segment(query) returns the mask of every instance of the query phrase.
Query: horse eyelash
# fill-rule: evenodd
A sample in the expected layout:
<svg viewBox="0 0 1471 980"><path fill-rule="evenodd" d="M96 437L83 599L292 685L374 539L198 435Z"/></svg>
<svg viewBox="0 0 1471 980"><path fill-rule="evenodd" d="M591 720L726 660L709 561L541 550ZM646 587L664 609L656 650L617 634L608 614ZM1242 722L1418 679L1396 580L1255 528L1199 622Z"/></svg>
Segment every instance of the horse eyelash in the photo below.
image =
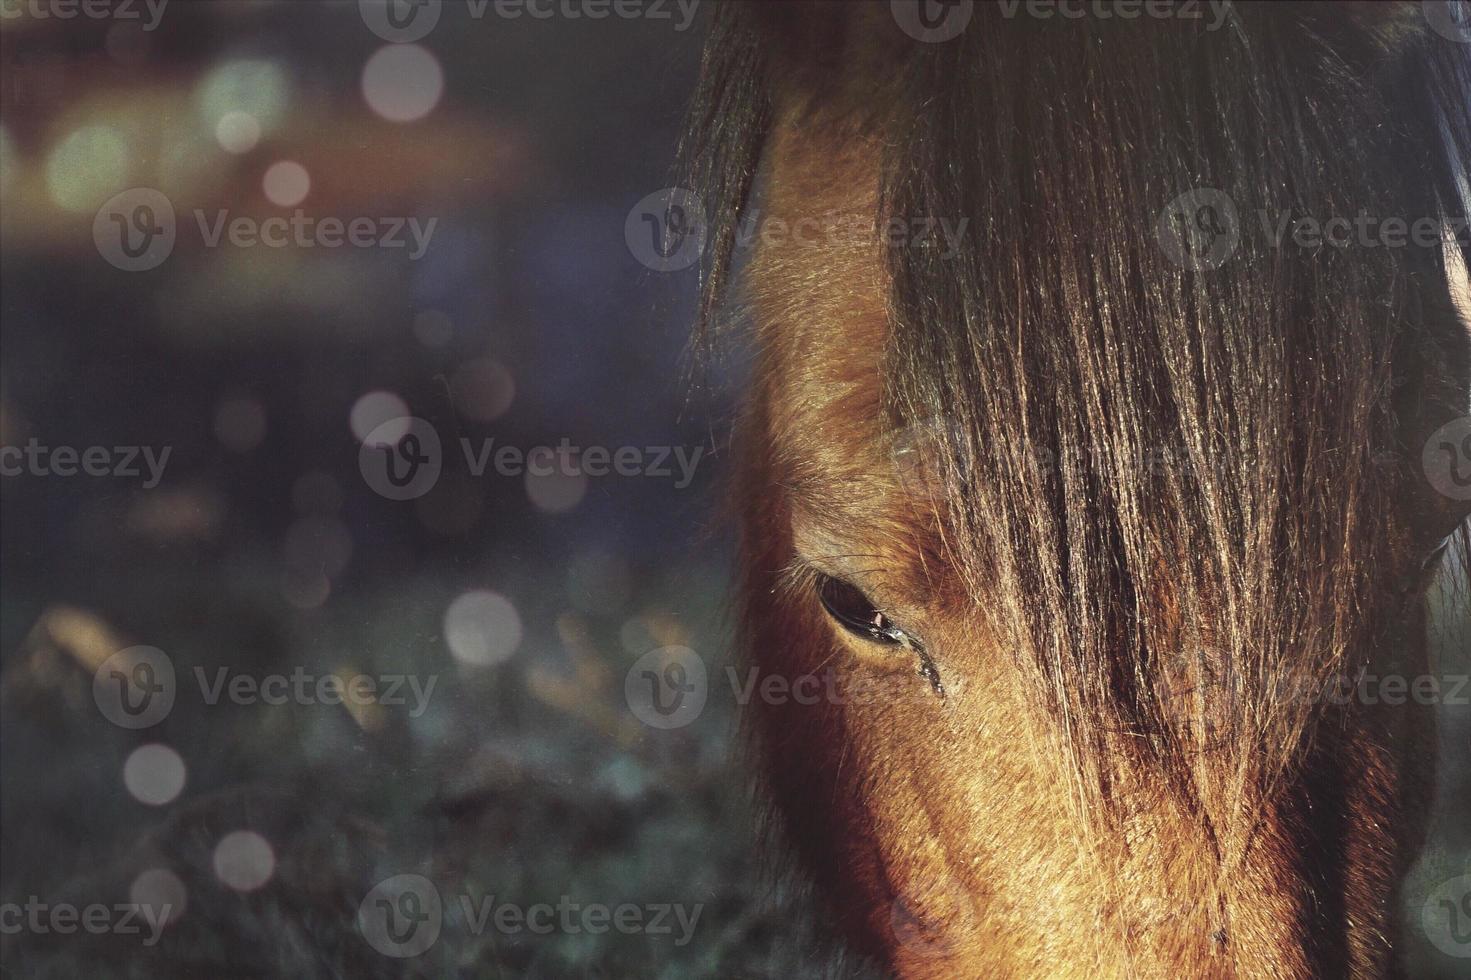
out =
<svg viewBox="0 0 1471 980"><path fill-rule="evenodd" d="M772 590L773 594L781 598L789 598L813 595L824 577L836 577L820 565L819 561L830 561L840 559L869 558L875 556L860 554L835 554L819 556L816 560L797 555L789 564L778 571L775 584Z"/></svg>

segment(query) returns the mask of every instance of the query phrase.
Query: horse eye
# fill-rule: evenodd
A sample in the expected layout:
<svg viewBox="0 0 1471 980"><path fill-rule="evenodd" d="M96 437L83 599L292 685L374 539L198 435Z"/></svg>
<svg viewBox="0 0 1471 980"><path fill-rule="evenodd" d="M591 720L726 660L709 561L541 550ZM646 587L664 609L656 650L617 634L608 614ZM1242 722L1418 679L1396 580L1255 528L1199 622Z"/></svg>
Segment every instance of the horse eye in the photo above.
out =
<svg viewBox="0 0 1471 980"><path fill-rule="evenodd" d="M825 575L819 585L819 598L825 610L844 629L860 638L887 645L900 645L905 643L907 638L861 591L851 584Z"/></svg>
<svg viewBox="0 0 1471 980"><path fill-rule="evenodd" d="M915 654L917 673L929 683L936 695L945 698L945 690L934 662L921 642L898 627L868 599L862 591L847 582L828 576L823 576L819 584L819 598L826 612L844 629L855 636L882 645L900 647Z"/></svg>

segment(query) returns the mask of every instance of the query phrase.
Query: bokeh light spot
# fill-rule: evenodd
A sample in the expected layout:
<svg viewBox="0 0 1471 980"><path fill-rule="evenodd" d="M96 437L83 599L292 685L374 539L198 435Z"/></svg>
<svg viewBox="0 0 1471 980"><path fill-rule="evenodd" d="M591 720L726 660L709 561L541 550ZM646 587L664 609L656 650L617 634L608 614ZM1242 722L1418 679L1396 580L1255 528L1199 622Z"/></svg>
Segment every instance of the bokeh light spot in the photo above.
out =
<svg viewBox="0 0 1471 980"><path fill-rule="evenodd" d="M381 48L370 57L363 71L362 90L369 107L382 118L392 122L412 122L429 114L440 100L444 87L443 71L437 59L430 51L416 44L393 44Z"/></svg>
<svg viewBox="0 0 1471 980"><path fill-rule="evenodd" d="M269 842L257 832L245 830L229 833L219 841L213 854L213 868L218 879L229 888L241 892L254 891L265 885L273 875L275 867L275 855Z"/></svg>
<svg viewBox="0 0 1471 980"><path fill-rule="evenodd" d="M287 160L274 163L266 172L263 179L263 189L268 201L281 207L293 207L304 201L310 191L311 181L308 171L299 163Z"/></svg>
<svg viewBox="0 0 1471 980"><path fill-rule="evenodd" d="M187 776L185 763L177 751L167 745L153 743L140 746L130 754L124 764L123 773L124 783L130 794L140 802L152 806L164 805L176 799L183 790Z"/></svg>
<svg viewBox="0 0 1471 980"><path fill-rule="evenodd" d="M258 144L262 134L258 120L248 112L234 110L227 113L220 118L215 130L216 139L225 151L235 154L249 153Z"/></svg>
<svg viewBox="0 0 1471 980"><path fill-rule="evenodd" d="M504 596L488 590L474 590L458 597L449 605L444 618L444 631L447 644L453 656L463 663L474 666L489 666L505 662L512 656L522 640L522 627L520 617L514 605Z"/></svg>
<svg viewBox="0 0 1471 980"><path fill-rule="evenodd" d="M135 878L130 887L128 900L135 905L148 908L153 911L152 919L165 925L177 921L187 907L188 901L187 889L182 880L171 870L164 868L154 868L143 871Z"/></svg>
<svg viewBox="0 0 1471 980"><path fill-rule="evenodd" d="M80 213L94 210L102 205L111 195L124 188L130 171L130 152L126 139L114 128L100 125L82 127L69 134L52 151L47 162L47 183L50 197L57 206L68 211Z"/></svg>
<svg viewBox="0 0 1471 980"><path fill-rule="evenodd" d="M401 419L401 423L376 434L376 438L386 445L394 445L408 433L411 425L409 406L398 395L385 391L374 391L361 396L352 407L349 419L351 430L359 442L365 442L382 423Z"/></svg>
<svg viewBox="0 0 1471 980"><path fill-rule="evenodd" d="M528 456L528 466L525 478L526 491L529 499L534 506L547 513L563 513L574 509L585 497L588 487L588 476L579 470L566 471L556 467L554 454L548 453L537 453L534 449Z"/></svg>
<svg viewBox="0 0 1471 980"><path fill-rule="evenodd" d="M267 60L230 60L212 71L200 84L196 92L196 99L202 116L211 131L215 129L222 118L233 112L249 113L263 130L268 130L282 118L290 102L290 89L285 72L277 65Z"/></svg>

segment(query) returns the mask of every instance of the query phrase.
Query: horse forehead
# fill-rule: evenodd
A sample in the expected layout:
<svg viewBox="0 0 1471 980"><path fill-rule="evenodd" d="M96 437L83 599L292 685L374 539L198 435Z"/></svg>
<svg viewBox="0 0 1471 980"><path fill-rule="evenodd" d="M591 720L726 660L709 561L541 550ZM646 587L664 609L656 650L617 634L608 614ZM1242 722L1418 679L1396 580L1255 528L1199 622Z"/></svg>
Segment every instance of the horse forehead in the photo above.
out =
<svg viewBox="0 0 1471 980"><path fill-rule="evenodd" d="M895 433L885 410L885 363L891 337L890 282L879 222L881 149L877 143L840 127L816 125L794 113L778 118L762 161L762 178L751 220L754 249L744 285L759 339L763 391L774 478L801 526L832 547L854 546L883 557L887 578L897 588L931 591L948 578L938 557L931 494L895 454L903 433Z"/></svg>
<svg viewBox="0 0 1471 980"><path fill-rule="evenodd" d="M755 245L746 285L774 397L788 416L805 415L807 423L843 423L838 434L855 439L873 435L871 428L879 424L882 395L881 363L889 340L889 279L874 224L878 211L879 176L876 155L834 137L796 138L795 127L778 127L764 160L761 189L750 217ZM830 151L824 166L823 148Z"/></svg>
<svg viewBox="0 0 1471 980"><path fill-rule="evenodd" d="M755 242L747 285L764 347L775 352L781 363L795 366L835 395L880 387L879 363L889 335L888 306L889 281L878 231L881 151L877 144L829 126L807 124L796 109L779 115L763 156L761 181L748 222Z"/></svg>
<svg viewBox="0 0 1471 980"><path fill-rule="evenodd" d="M806 351L784 361L770 401L772 480L788 503L802 549L811 556L827 553L860 553L874 558L870 571L882 579L888 593L905 596L949 594L959 583L944 559L933 487L905 455L904 431L894 432L884 418L881 352L880 339L854 340L864 334L848 321L825 333L817 322L807 332Z"/></svg>

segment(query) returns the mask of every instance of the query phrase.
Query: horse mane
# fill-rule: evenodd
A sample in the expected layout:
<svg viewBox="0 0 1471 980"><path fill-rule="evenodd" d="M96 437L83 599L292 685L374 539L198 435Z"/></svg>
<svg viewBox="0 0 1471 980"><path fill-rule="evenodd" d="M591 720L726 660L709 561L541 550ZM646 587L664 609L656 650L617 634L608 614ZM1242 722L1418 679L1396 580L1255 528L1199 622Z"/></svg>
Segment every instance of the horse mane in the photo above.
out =
<svg viewBox="0 0 1471 980"><path fill-rule="evenodd" d="M1290 696L1360 672L1403 610L1397 600L1427 552L1465 517L1428 486L1420 465L1423 436L1466 411L1471 335L1449 299L1455 256L1451 248L1276 245L1264 231L1261 216L1463 219L1471 148L1471 48L1429 30L1415 5L1364 5L1236 4L1220 31L1180 21L1034 19L980 3L962 35L945 43L913 43L864 5L722 4L712 23L683 151L687 184L705 201L708 239L700 313L703 337L716 337L735 268L737 227L750 205L778 95L807 101L804 125L877 133L885 149L879 216L971 217L957 249L889 248L891 335L883 357L885 407L894 430L919 424L932 434L947 559L1056 715L1063 720L1085 801L1108 805L1108 746L1130 745L1190 798L1191 736L1177 724L1165 689L1181 655L1196 657L1243 694L1222 737L1235 744L1233 781L1244 793L1283 776L1313 731L1322 699ZM1156 223L1171 200L1198 187L1223 191L1239 211L1239 245L1218 268L1179 265L1160 244Z"/></svg>

